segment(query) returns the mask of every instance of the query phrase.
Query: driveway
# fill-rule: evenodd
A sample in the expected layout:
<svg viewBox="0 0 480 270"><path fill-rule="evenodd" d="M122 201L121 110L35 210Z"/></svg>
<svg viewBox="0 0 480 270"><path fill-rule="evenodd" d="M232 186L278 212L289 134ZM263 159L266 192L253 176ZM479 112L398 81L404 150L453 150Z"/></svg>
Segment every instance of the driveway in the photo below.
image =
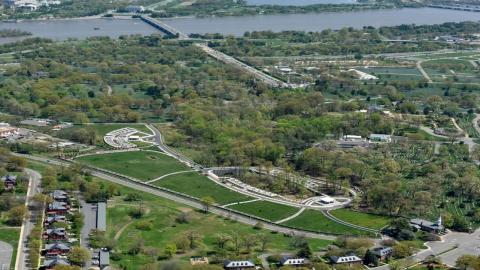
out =
<svg viewBox="0 0 480 270"><path fill-rule="evenodd" d="M97 204L87 203L83 200L80 200L81 210L82 215L83 213L84 221L84 226L82 227L81 234L81 238L80 240L81 246L89 250L90 250L88 242L89 237L89 233L94 229L96 228ZM84 269L88 269L91 265L91 261L88 261L84 268ZM90 251L91 255L93 255L92 251Z"/></svg>
<svg viewBox="0 0 480 270"><path fill-rule="evenodd" d="M0 270L9 270L10 268L10 264L12 257L13 252L13 248L10 244L3 242L0 241Z"/></svg>
<svg viewBox="0 0 480 270"><path fill-rule="evenodd" d="M427 244L431 249L432 254L437 254L444 253L437 256L442 259L442 262L450 266L454 266L457 259L462 255L468 254L475 255L480 255L480 229L471 234L454 232L449 233L445 236L443 241L439 242L430 242ZM458 246L457 249L453 247Z"/></svg>

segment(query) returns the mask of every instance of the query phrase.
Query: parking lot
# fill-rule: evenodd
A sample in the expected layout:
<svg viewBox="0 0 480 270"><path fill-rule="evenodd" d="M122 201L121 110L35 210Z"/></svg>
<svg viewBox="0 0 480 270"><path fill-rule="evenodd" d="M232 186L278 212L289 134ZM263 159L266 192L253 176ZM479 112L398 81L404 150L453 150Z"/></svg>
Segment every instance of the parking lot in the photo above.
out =
<svg viewBox="0 0 480 270"><path fill-rule="evenodd" d="M3 242L0 241L0 270L6 270L10 269L10 265L11 257L13 253L13 249L11 245L7 243Z"/></svg>

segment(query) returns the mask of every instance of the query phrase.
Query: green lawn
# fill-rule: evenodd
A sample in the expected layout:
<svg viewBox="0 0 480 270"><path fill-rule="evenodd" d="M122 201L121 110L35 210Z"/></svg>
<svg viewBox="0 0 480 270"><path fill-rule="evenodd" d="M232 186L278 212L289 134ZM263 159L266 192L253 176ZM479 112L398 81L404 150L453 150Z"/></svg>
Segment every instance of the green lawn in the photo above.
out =
<svg viewBox="0 0 480 270"><path fill-rule="evenodd" d="M371 233L364 231L358 230L335 222L327 218L319 211L309 209L305 211L299 216L282 224L292 227L325 233L344 235L367 235L371 236Z"/></svg>
<svg viewBox="0 0 480 270"><path fill-rule="evenodd" d="M186 194L197 198L201 198L206 196L210 196L214 198L216 203L221 205L253 199L249 197L228 189L216 183L204 176L196 172L192 172L190 173L185 173L169 176L153 183L155 185Z"/></svg>
<svg viewBox="0 0 480 270"><path fill-rule="evenodd" d="M13 246L13 252L11 261L10 265L10 269L14 269L15 263L15 259L16 257L19 238L20 233L20 229L12 228L1 228L0 226L0 241L6 242Z"/></svg>
<svg viewBox="0 0 480 270"><path fill-rule="evenodd" d="M147 151L137 151L133 152L126 152L106 154L86 156L78 158L77 160L85 164L109 170L145 181L151 180L166 174L174 172L187 170L190 168L175 160L175 159L164 154Z"/></svg>
<svg viewBox="0 0 480 270"><path fill-rule="evenodd" d="M249 203L239 204L234 205L227 207L244 213L249 214L269 220L275 222L290 216L294 214L300 210L295 207L274 203L266 201L257 201Z"/></svg>
<svg viewBox="0 0 480 270"><path fill-rule="evenodd" d="M124 187L118 186L121 196L114 197L109 203L107 211L107 237L112 238L120 231L114 253L119 256L112 256L111 263L118 268L135 270L139 269L144 265L154 261L153 257L140 253L134 256L127 252L140 238L145 248L156 249L162 254L165 246L170 243L176 243L189 232L194 232L197 236L197 247L185 253L178 252L175 259L187 263L188 258L193 255L208 254L214 255L217 251L216 238L217 234L225 234L231 236L237 235L243 237L250 235L260 236L265 235L270 240L266 250L271 253L288 252L295 252L290 245L292 238L282 234L272 233L265 229L257 230L250 226L231 220L226 219L210 214L205 214L180 204L146 193L141 192ZM315 239L307 239L314 252L329 245L331 241ZM128 212L140 206L140 201L147 214L139 219L132 219ZM123 200L127 193L136 193L141 197L139 202L127 202ZM138 223L150 222L153 226L150 230L138 230ZM188 223L180 223L175 220L183 211L188 217ZM226 258L232 256L232 242L228 242ZM254 248L254 255L262 252Z"/></svg>
<svg viewBox="0 0 480 270"><path fill-rule="evenodd" d="M127 127L135 128L139 131L151 134L151 131L143 124L87 124L83 125L75 125L69 128L64 129L54 133L53 135L60 137L65 137L65 134L68 134L78 129L83 128L90 131L95 131L96 135L96 145L103 147L110 147L103 141L103 137L109 132L119 129Z"/></svg>
<svg viewBox="0 0 480 270"><path fill-rule="evenodd" d="M339 219L352 224L361 226L374 229L380 229L388 225L392 218L389 217L378 215L359 212L346 209L338 209L330 212L331 214Z"/></svg>

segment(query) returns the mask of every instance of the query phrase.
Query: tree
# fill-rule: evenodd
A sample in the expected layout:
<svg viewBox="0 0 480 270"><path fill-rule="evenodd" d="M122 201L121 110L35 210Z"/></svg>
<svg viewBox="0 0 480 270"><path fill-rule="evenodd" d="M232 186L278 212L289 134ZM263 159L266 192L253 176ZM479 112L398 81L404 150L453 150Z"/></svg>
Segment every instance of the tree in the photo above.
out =
<svg viewBox="0 0 480 270"><path fill-rule="evenodd" d="M77 266L60 265L59 265L56 266L52 269L55 270L80 270L81 268Z"/></svg>
<svg viewBox="0 0 480 270"><path fill-rule="evenodd" d="M90 252L86 249L82 247L73 247L67 255L67 257L72 264L79 266L83 266L89 259L90 261Z"/></svg>
<svg viewBox="0 0 480 270"><path fill-rule="evenodd" d="M464 270L470 269L479 270L480 268L480 258L476 256L467 254L460 256L457 260L455 265L457 269Z"/></svg>
<svg viewBox="0 0 480 270"><path fill-rule="evenodd" d="M303 258L311 258L311 257L313 253L310 246L307 242L301 244L300 248L297 253L297 256Z"/></svg>
<svg viewBox="0 0 480 270"><path fill-rule="evenodd" d="M167 257L170 258L177 253L177 247L174 243L170 243L165 246L164 252Z"/></svg>
<svg viewBox="0 0 480 270"><path fill-rule="evenodd" d="M190 249L194 249L196 247L197 243L197 241L200 237L198 233L194 231L189 231L185 233L185 235L187 238L189 242L189 245Z"/></svg>
<svg viewBox="0 0 480 270"><path fill-rule="evenodd" d="M368 249L365 254L364 259L364 264L368 266L378 266L379 263L378 258L370 249Z"/></svg>
<svg viewBox="0 0 480 270"><path fill-rule="evenodd" d="M7 219L6 223L11 226L20 226L22 223L25 216L26 218L27 212L27 210L25 206L24 205L20 205L10 209L7 213Z"/></svg>
<svg viewBox="0 0 480 270"><path fill-rule="evenodd" d="M224 249L226 245L230 240L231 242L231 236L227 234L223 233L219 233L215 235L215 241L219 249Z"/></svg>
<svg viewBox="0 0 480 270"><path fill-rule="evenodd" d="M215 202L214 198L213 198L210 196L206 196L201 199L201 202L204 209L205 214L206 213L210 210L209 209Z"/></svg>
<svg viewBox="0 0 480 270"><path fill-rule="evenodd" d="M412 249L408 245L401 243L397 243L393 248L393 256L396 258L405 258L412 255Z"/></svg>

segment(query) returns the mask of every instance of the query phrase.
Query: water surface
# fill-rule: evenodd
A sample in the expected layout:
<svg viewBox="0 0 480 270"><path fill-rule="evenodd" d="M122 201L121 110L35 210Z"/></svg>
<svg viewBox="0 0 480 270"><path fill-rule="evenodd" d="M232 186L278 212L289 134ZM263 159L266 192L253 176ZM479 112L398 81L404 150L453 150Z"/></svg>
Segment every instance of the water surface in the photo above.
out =
<svg viewBox="0 0 480 270"><path fill-rule="evenodd" d="M32 33L34 37L38 37L49 38L55 40L65 40L69 38L75 38L82 39L94 36L108 36L114 38L124 35L138 34L143 35L149 35L155 33L160 33L156 29L138 19L121 19L102 18L98 19L82 19L60 20L25 21L15 23L5 22L0 23L0 29L18 29ZM23 38L14 37L16 38L0 38L0 43L4 43L18 40Z"/></svg>
<svg viewBox="0 0 480 270"><path fill-rule="evenodd" d="M319 31L327 29L340 29L344 27L348 27L361 28L365 26L391 26L405 24L436 24L448 22L475 21L480 21L480 13L474 12L452 10L431 8L406 8L402 9L374 10L365 11L297 14L287 14L252 16L232 17L186 18L164 19L162 20L179 30L185 33L217 33L237 35L238 36L247 31L257 31L266 30L279 31L288 30Z"/></svg>
<svg viewBox="0 0 480 270"><path fill-rule="evenodd" d="M354 0L247 0L248 5L267 5L296 6L303 6L317 4L345 4L356 3L356 1Z"/></svg>

